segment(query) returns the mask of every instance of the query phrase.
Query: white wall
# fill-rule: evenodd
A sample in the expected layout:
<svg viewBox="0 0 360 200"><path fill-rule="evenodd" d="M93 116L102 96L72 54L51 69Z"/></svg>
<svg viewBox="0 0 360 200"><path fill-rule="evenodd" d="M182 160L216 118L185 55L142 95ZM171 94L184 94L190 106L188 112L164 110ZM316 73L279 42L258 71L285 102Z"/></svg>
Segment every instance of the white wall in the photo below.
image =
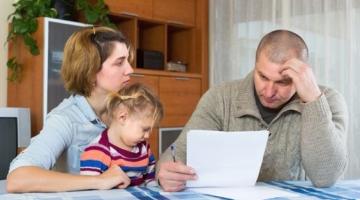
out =
<svg viewBox="0 0 360 200"><path fill-rule="evenodd" d="M6 40L8 32L8 23L7 18L9 14L13 12L14 9L13 9L12 5L15 0L1 0L0 3L0 56L0 107L6 106L7 96L7 69L6 65L7 57L7 47Z"/></svg>

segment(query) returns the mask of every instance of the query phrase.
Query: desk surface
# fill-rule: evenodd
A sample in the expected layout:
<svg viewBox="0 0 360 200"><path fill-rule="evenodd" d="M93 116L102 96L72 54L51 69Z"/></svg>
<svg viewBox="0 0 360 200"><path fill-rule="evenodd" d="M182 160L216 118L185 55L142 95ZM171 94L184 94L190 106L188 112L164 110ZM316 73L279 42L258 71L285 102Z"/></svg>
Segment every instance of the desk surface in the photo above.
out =
<svg viewBox="0 0 360 200"><path fill-rule="evenodd" d="M173 193L168 193L162 192L156 187L147 188L143 187L133 187L122 190L121 189L105 190L100 191L98 190L74 192L50 193L36 193L14 194L7 194L5 191L5 181L0 181L0 200L56 200L111 200L126 199L133 200L142 199L146 200L151 199L187 199L191 200L214 199L223 199L197 193L190 190L189 189L181 192ZM334 186L329 188L315 188L308 182L284 181L281 182L273 181L266 184L298 194L298 197L289 198L283 197L271 198L272 200L307 199L360 199L360 180L348 181L341 181Z"/></svg>

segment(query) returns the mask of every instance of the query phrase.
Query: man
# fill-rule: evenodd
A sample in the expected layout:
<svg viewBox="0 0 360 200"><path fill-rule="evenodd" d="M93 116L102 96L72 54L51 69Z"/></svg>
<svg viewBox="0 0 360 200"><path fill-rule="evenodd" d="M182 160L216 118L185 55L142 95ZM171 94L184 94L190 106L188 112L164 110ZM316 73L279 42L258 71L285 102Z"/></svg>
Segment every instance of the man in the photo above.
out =
<svg viewBox="0 0 360 200"><path fill-rule="evenodd" d="M251 131L267 129L270 133L259 176L258 181L277 180L304 180L308 177L316 187L327 187L333 185L345 170L347 163L346 138L347 134L348 115L346 105L342 96L335 90L317 85L314 75L308 63L308 49L302 38L293 32L282 30L277 30L266 34L260 42L256 52L256 61L254 70L244 79L227 83L221 86L211 88L201 99L191 118L175 143L177 148L177 159L182 162L172 162L169 149L162 155L158 165L157 177L160 184L165 191L178 191L184 188L187 180L193 180L197 178L195 170L189 166L185 166L186 158L186 133L191 129L200 129L230 131Z"/></svg>

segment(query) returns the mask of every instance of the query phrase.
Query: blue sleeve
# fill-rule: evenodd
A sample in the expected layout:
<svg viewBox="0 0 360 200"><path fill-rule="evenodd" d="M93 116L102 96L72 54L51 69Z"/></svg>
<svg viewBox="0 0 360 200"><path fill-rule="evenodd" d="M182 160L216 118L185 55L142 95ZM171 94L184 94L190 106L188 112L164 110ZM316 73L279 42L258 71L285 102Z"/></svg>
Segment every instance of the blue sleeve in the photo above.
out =
<svg viewBox="0 0 360 200"><path fill-rule="evenodd" d="M85 175L97 175L101 174L106 171L110 167L111 163L112 158L111 160L110 152L106 152L102 151L105 149L101 149L101 150L97 148L97 145L89 145L84 151L81 156L80 165L80 174Z"/></svg>
<svg viewBox="0 0 360 200"><path fill-rule="evenodd" d="M43 128L38 135L31 139L31 142L28 148L27 148L12 161L10 166L9 173L15 169L19 167L26 166L37 166L46 169L50 169L55 165L56 161L66 148L68 148L72 140L74 132L71 120L65 115L59 114L49 114L46 120Z"/></svg>
<svg viewBox="0 0 360 200"><path fill-rule="evenodd" d="M151 181L155 179L155 168L156 160L152 152L150 150L149 157L149 162L146 173L144 176L145 182L147 182Z"/></svg>

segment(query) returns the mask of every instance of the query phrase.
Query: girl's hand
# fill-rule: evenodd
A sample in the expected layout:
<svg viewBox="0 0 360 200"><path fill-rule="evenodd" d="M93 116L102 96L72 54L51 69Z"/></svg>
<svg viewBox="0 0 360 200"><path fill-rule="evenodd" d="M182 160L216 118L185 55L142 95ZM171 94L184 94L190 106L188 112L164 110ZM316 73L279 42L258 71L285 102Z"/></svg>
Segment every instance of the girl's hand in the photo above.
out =
<svg viewBox="0 0 360 200"><path fill-rule="evenodd" d="M98 176L99 180L99 185L98 189L104 190L109 189L111 189L115 187L122 189L127 187L129 186L131 181L130 180L128 176L122 171L120 167L116 165L112 165L109 169L100 175Z"/></svg>

